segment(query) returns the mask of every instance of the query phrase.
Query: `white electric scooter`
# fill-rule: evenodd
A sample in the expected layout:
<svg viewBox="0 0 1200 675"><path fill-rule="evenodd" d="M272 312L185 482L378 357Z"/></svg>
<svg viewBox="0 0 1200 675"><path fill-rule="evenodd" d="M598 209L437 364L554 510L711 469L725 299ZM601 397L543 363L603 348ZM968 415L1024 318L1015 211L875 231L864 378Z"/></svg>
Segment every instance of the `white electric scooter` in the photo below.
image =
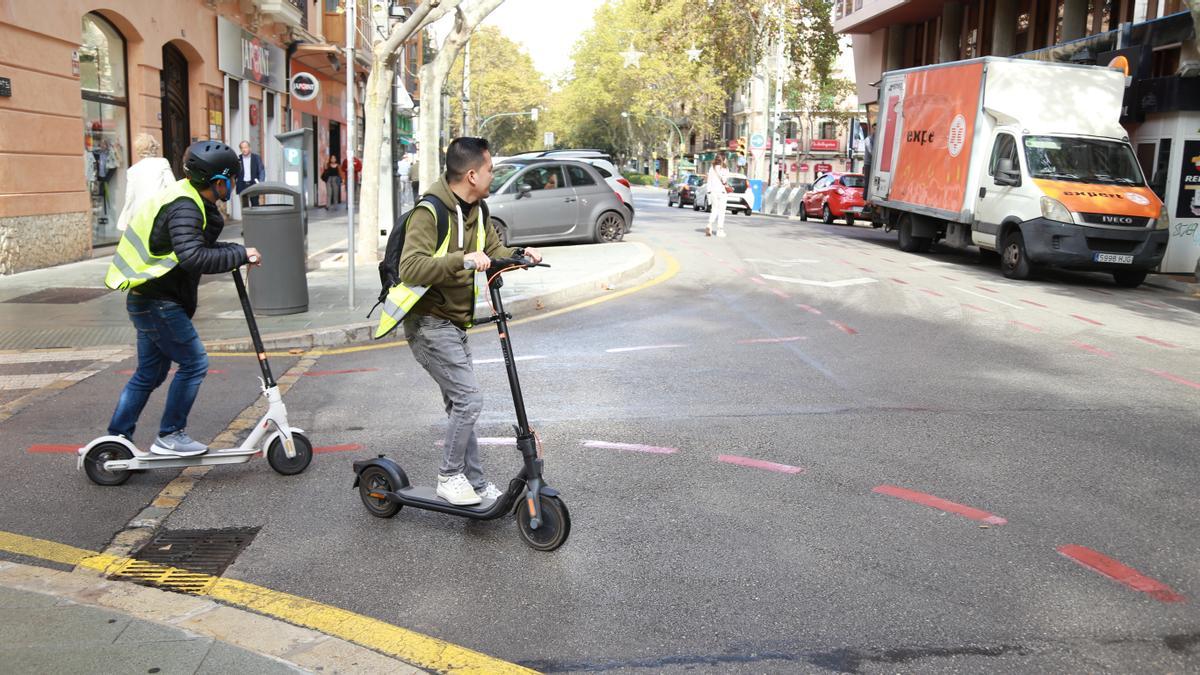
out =
<svg viewBox="0 0 1200 675"><path fill-rule="evenodd" d="M158 455L138 449L132 441L122 436L105 435L94 440L78 450L77 468L83 469L90 480L101 486L115 486L124 483L134 471L226 464L244 463L261 454L265 454L268 462L275 471L284 475L295 475L305 470L312 459L312 445L300 429L288 425L286 408L271 371L240 271L235 269L232 273L262 373L262 391L268 402L268 409L242 444L237 448L213 450L201 455L184 457Z"/></svg>

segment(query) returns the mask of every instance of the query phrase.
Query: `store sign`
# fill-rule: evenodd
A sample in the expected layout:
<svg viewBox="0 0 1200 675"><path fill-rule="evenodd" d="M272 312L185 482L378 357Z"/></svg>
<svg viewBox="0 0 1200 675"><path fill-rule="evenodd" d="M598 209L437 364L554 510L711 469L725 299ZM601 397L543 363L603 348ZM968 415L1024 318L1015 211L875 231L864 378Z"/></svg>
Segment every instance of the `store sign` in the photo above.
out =
<svg viewBox="0 0 1200 675"><path fill-rule="evenodd" d="M810 170L810 165L806 163L801 163L798 170L802 172L806 172Z"/></svg>
<svg viewBox="0 0 1200 675"><path fill-rule="evenodd" d="M817 163L814 167L814 171L823 173L827 173L832 172L833 168L831 164L823 163Z"/></svg>
<svg viewBox="0 0 1200 675"><path fill-rule="evenodd" d="M290 93L293 98L299 101L309 101L315 99L319 94L320 88L319 81L313 74L305 72L297 72L292 77L290 89Z"/></svg>
<svg viewBox="0 0 1200 675"><path fill-rule="evenodd" d="M738 140L729 140L727 145L727 149L737 151L738 149Z"/></svg>
<svg viewBox="0 0 1200 675"><path fill-rule="evenodd" d="M239 25L218 16L218 69L232 76L256 82L269 89L280 92L284 92L286 55L282 49L243 29Z"/></svg>
<svg viewBox="0 0 1200 675"><path fill-rule="evenodd" d="M837 139L812 139L810 142L810 151L819 152L837 152L839 144Z"/></svg>

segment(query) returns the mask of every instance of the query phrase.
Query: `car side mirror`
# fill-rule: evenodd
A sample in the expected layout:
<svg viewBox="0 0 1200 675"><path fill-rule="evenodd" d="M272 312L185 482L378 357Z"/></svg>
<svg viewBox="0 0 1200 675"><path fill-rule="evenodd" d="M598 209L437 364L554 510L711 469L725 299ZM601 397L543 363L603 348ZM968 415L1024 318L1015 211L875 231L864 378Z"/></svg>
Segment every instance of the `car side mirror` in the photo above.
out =
<svg viewBox="0 0 1200 675"><path fill-rule="evenodd" d="M532 191L532 186L526 183L522 183L518 185L518 194L517 198L528 196Z"/></svg>
<svg viewBox="0 0 1200 675"><path fill-rule="evenodd" d="M996 185L1015 187L1021 185L1021 178L1019 170L1015 169L1011 158L1003 158L998 161L996 170L994 173L994 181Z"/></svg>

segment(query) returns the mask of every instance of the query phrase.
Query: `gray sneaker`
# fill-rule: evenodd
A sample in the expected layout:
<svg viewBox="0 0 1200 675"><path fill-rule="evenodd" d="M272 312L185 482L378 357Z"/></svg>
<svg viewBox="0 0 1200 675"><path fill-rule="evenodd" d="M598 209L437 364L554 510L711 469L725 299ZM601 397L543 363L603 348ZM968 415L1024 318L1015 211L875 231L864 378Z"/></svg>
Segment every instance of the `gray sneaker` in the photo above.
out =
<svg viewBox="0 0 1200 675"><path fill-rule="evenodd" d="M207 446L190 438L182 429L165 436L159 436L151 447L149 452L159 455L182 457L187 457L200 455L209 451Z"/></svg>

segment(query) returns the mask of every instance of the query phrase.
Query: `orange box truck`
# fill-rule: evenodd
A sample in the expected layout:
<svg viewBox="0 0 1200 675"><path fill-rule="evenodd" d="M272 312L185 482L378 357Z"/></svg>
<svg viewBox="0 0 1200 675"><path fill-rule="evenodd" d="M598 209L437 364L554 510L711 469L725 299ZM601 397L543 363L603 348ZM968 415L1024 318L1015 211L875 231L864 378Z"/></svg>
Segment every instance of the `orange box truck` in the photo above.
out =
<svg viewBox="0 0 1200 675"><path fill-rule="evenodd" d="M1137 287L1165 255L1169 235L1167 210L1146 183L1126 133L1119 123L1126 76L1113 68L991 57L970 60L885 73L880 83L880 113L874 136L867 191L874 226L898 231L902 251L927 251L935 240L958 246L976 246L987 255L999 255L1002 272L1010 278L1027 278L1040 266L1111 272L1118 285Z"/></svg>

